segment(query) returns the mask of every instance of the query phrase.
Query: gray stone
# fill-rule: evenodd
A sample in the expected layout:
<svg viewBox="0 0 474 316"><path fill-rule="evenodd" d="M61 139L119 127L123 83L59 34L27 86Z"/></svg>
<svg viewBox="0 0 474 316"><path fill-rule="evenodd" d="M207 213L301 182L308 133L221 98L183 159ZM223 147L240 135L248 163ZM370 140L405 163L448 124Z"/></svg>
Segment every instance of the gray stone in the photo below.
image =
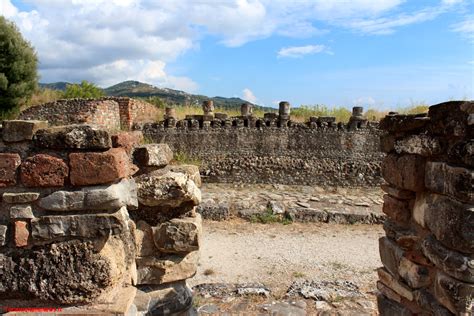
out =
<svg viewBox="0 0 474 316"><path fill-rule="evenodd" d="M141 220L136 223L135 238L136 252L136 256L140 257L155 256L159 255L159 252L154 243L153 232L153 228L149 224Z"/></svg>
<svg viewBox="0 0 474 316"><path fill-rule="evenodd" d="M381 237L379 240L379 251L381 260L385 268L394 276L398 276L398 271L400 263L401 257L402 259L404 253L402 249L393 241L386 237Z"/></svg>
<svg viewBox="0 0 474 316"><path fill-rule="evenodd" d="M464 283L450 277L443 273L438 271L434 283L434 295L439 302L453 313L457 315L469 315L473 311L474 299L474 284Z"/></svg>
<svg viewBox="0 0 474 316"><path fill-rule="evenodd" d="M133 154L136 164L142 167L163 167L169 164L169 163L173 158L173 153L167 144L149 144L136 147Z"/></svg>
<svg viewBox="0 0 474 316"><path fill-rule="evenodd" d="M154 172L142 175L136 178L138 191L138 199L141 204L148 206L155 206L178 207L184 204L195 206L199 204L201 200L201 193L199 189L187 175L179 173L169 172L163 175Z"/></svg>
<svg viewBox="0 0 474 316"><path fill-rule="evenodd" d="M274 201L270 201L268 202L268 206L271 210L273 215L274 214L276 215L280 214L284 214L285 213L285 209L284 205L280 202Z"/></svg>
<svg viewBox="0 0 474 316"><path fill-rule="evenodd" d="M121 234L128 230L128 213L125 207L114 213L110 214L92 214L80 215L58 216L44 216L31 220L31 236L35 242L47 241L59 237L97 237Z"/></svg>
<svg viewBox="0 0 474 316"><path fill-rule="evenodd" d="M240 285L236 285L236 294L241 296L245 296L252 295L269 297L271 292L268 288L261 284L238 284Z"/></svg>
<svg viewBox="0 0 474 316"><path fill-rule="evenodd" d="M312 206L308 203L304 202L298 202L300 201L296 202L297 205L302 207L305 208L309 208Z"/></svg>
<svg viewBox="0 0 474 316"><path fill-rule="evenodd" d="M36 146L41 148L62 149L108 149L112 147L111 137L107 131L98 129L95 127L87 125L70 125L66 126L61 126L38 130L33 139Z"/></svg>
<svg viewBox="0 0 474 316"><path fill-rule="evenodd" d="M470 169L450 166L448 164L440 162L429 162L426 164L425 183L426 187L432 191L452 196L462 201L469 203L474 203L474 171Z"/></svg>
<svg viewBox="0 0 474 316"><path fill-rule="evenodd" d="M149 285L139 286L139 292L141 292L139 298L140 302L146 303L149 298L148 309L145 313L143 309L146 304L142 304L139 309L144 312L145 315L193 315L195 314L187 314L186 311L192 307L192 293L184 281L180 281L161 285ZM142 297L146 294L146 298Z"/></svg>
<svg viewBox="0 0 474 316"><path fill-rule="evenodd" d="M203 219L213 220L216 221L221 221L226 220L231 217L229 205L225 202L221 202L217 203L212 199L208 199L203 201L197 207L197 212L201 214Z"/></svg>
<svg viewBox="0 0 474 316"><path fill-rule="evenodd" d="M268 315L281 316L305 316L307 315L305 307L297 306L296 304L292 304L288 302L277 302L273 304L268 304L262 305L262 307L267 313L268 311Z"/></svg>
<svg viewBox="0 0 474 316"><path fill-rule="evenodd" d="M85 187L79 191L57 191L41 199L38 205L46 210L55 211L77 211L90 210L94 211L113 210L117 210L126 205L130 209L136 209L138 206L136 182L132 179L123 179L119 182L108 186L97 186Z"/></svg>
<svg viewBox="0 0 474 316"><path fill-rule="evenodd" d="M36 217L33 214L31 206L27 205L16 205L10 207L10 218L15 219L32 219Z"/></svg>
<svg viewBox="0 0 474 316"><path fill-rule="evenodd" d="M381 185L382 190L394 197L401 200L407 200L414 199L416 194L412 191L400 189L386 184L382 184L384 185Z"/></svg>
<svg viewBox="0 0 474 316"><path fill-rule="evenodd" d="M430 236L424 240L422 244L422 249L425 256L439 268L451 276L465 282L474 283L474 255L467 255L448 249L435 239L434 236Z"/></svg>
<svg viewBox="0 0 474 316"><path fill-rule="evenodd" d="M6 244L7 240L7 226L5 225L0 225L0 246L4 246Z"/></svg>
<svg viewBox="0 0 474 316"><path fill-rule="evenodd" d="M2 198L4 202L12 204L17 204L34 202L35 201L39 198L40 194L36 192L30 192L12 193L4 192Z"/></svg>
<svg viewBox="0 0 474 316"><path fill-rule="evenodd" d="M31 140L36 131L40 129L47 128L48 126L48 121L22 120L13 120L9 121L3 121L3 130L2 137L5 142L18 142L26 140Z"/></svg>
<svg viewBox="0 0 474 316"><path fill-rule="evenodd" d="M153 229L153 236L156 247L161 251L165 253L188 253L199 249L202 226L201 214L197 214L196 217L176 218L164 223Z"/></svg>
<svg viewBox="0 0 474 316"><path fill-rule="evenodd" d="M438 139L425 135L411 135L407 137L396 141L394 145L394 149L398 154L405 153L412 154L416 154L422 156L431 156L439 154L441 150L441 146Z"/></svg>
<svg viewBox="0 0 474 316"><path fill-rule="evenodd" d="M409 309L402 305L396 302L391 300L380 294L377 297L378 309L381 316L412 316L413 314Z"/></svg>
<svg viewBox="0 0 474 316"><path fill-rule="evenodd" d="M440 242L449 248L457 250L466 253L474 254L474 209L472 205L461 203L447 196L431 193L426 194L417 194L417 198L413 210L413 219L420 225L429 229Z"/></svg>
<svg viewBox="0 0 474 316"><path fill-rule="evenodd" d="M432 276L429 269L425 266L419 265L411 261L404 257L402 257L399 262L398 273L410 287L416 289L430 285L432 280Z"/></svg>
<svg viewBox="0 0 474 316"><path fill-rule="evenodd" d="M160 284L178 281L187 279L195 275L199 258L199 251L194 251L184 256L176 255L169 255L161 257L136 257L138 278L138 284Z"/></svg>
<svg viewBox="0 0 474 316"><path fill-rule="evenodd" d="M197 187L201 187L202 183L202 182L200 174L199 167L195 165L170 165L168 167L170 171L179 173L183 173L189 176L189 180L190 178L195 183Z"/></svg>

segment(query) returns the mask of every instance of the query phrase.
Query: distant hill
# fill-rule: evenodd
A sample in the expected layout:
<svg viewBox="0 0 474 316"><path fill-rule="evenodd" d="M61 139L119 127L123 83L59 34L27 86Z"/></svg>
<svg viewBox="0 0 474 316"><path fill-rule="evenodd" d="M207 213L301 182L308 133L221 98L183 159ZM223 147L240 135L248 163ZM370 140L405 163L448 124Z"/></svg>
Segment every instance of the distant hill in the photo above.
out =
<svg viewBox="0 0 474 316"><path fill-rule="evenodd" d="M231 109L240 109L241 104L247 102L241 98L231 97L233 98L219 97L221 96L211 97L200 95L190 94L182 91L166 88L161 88L148 84L137 81L125 81L104 89L103 88L105 94L109 96L123 96L137 98L160 97L165 103L185 105L200 105L205 100L213 100L216 107ZM40 84L40 87L64 91L66 88L67 82L55 82L57 83ZM262 107L254 104L255 107L267 111L275 111L275 108L266 107Z"/></svg>

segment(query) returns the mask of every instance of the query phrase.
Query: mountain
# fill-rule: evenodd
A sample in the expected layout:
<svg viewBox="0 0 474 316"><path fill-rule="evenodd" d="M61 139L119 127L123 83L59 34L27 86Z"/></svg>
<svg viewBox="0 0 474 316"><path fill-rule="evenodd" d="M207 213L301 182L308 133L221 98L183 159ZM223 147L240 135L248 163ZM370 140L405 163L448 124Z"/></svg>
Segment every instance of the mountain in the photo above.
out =
<svg viewBox="0 0 474 316"><path fill-rule="evenodd" d="M166 103L183 105L187 104L192 105L200 105L205 100L213 100L216 107L230 109L240 109L241 104L246 102L245 100L235 97L229 98L217 96L215 97L209 97L202 95L191 94L178 90L166 88L161 88L148 84L137 81L125 81L104 89L103 88L104 93L109 96L123 96L137 98L141 98L158 97ZM57 82L53 83L41 83L38 85L42 88L65 91L67 82ZM254 104L255 107L269 112L275 110L274 108L258 106Z"/></svg>

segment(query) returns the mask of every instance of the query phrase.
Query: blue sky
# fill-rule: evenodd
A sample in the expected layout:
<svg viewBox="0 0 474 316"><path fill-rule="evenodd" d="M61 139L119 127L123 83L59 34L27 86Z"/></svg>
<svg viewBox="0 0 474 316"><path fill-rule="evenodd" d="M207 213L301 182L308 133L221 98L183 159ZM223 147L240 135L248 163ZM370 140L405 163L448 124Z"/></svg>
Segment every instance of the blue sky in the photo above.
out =
<svg viewBox="0 0 474 316"><path fill-rule="evenodd" d="M474 99L474 1L460 0L407 1L401 0L298 0L294 1L274 0L63 0L0 0L0 14L16 22L25 37L32 42L38 52L42 82L90 80L104 87L126 80L137 80L163 87L167 87L210 96L237 96L259 104L274 106L281 100L288 100L295 106L303 104L324 104L350 107L356 105L385 109L407 106L420 102L432 104L453 99Z"/></svg>

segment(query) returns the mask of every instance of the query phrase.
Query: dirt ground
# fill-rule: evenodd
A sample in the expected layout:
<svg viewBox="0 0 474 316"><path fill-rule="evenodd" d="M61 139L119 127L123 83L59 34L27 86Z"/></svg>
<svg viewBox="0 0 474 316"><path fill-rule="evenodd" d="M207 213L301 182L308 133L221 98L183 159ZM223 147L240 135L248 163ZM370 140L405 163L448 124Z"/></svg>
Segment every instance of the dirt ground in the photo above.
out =
<svg viewBox="0 0 474 316"><path fill-rule="evenodd" d="M377 279L375 269L381 266L378 251L378 238L384 235L381 225L345 225L316 223L264 224L251 223L237 219L222 222L204 221L200 264L196 276L188 281L191 287L203 283L261 283L271 290L271 299L283 299L287 290L293 281L298 280L350 281L356 284L369 301L374 301L375 283Z"/></svg>

